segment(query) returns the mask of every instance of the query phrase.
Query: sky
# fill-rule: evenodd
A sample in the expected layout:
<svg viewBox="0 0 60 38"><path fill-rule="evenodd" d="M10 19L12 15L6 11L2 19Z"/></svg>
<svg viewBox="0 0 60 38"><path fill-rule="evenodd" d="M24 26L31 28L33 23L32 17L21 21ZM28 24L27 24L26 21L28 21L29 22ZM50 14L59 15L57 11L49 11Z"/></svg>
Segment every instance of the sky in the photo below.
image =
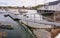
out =
<svg viewBox="0 0 60 38"><path fill-rule="evenodd" d="M38 5L39 4L43 4L48 2L57 1L55 0L0 0L0 6L21 6L19 7L24 6L29 7Z"/></svg>

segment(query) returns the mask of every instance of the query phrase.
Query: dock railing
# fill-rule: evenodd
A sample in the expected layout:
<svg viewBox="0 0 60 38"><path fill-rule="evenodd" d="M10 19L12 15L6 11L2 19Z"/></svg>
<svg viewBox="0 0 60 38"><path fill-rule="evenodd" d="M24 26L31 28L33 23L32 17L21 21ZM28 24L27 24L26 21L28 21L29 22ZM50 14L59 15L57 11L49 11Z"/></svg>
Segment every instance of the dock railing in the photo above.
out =
<svg viewBox="0 0 60 38"><path fill-rule="evenodd" d="M24 18L21 19L22 21L25 21L28 26L29 22L32 22L32 23L37 23L37 24L44 24L44 25L48 25L49 26L55 27L56 26L57 27L57 26L60 26L60 23L54 22L54 21L53 22L49 22L48 20L45 20L45 19L53 20L47 17L40 15L40 17L38 17L38 14L26 14L26 15L23 15ZM35 24L34 26L36 26ZM46 18L44 19L44 18Z"/></svg>

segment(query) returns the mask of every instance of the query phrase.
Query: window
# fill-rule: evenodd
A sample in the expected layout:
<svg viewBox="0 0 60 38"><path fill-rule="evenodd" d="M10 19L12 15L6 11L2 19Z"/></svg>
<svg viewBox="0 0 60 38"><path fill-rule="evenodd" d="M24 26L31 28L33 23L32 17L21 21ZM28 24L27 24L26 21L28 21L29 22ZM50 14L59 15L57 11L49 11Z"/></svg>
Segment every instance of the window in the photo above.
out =
<svg viewBox="0 0 60 38"><path fill-rule="evenodd" d="M48 9L48 6L44 6L45 9Z"/></svg>

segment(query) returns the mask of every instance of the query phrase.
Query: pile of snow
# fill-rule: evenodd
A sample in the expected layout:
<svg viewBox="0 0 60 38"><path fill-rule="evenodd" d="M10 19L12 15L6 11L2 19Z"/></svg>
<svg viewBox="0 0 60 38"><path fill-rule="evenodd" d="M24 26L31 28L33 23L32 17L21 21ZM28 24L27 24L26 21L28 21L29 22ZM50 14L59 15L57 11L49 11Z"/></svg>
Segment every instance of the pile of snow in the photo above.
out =
<svg viewBox="0 0 60 38"><path fill-rule="evenodd" d="M56 38L60 38L60 33L55 37Z"/></svg>

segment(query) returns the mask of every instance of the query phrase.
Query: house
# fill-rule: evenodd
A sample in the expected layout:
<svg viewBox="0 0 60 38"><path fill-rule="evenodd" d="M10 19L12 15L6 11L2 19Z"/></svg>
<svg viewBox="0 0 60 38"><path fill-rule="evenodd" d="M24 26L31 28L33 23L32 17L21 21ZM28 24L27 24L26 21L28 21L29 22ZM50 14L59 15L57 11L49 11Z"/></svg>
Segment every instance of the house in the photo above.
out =
<svg viewBox="0 0 60 38"><path fill-rule="evenodd" d="M43 6L39 8L36 9L38 10L49 10L60 11L59 6L60 8L60 1L53 1L55 2L51 2L47 3Z"/></svg>
<svg viewBox="0 0 60 38"><path fill-rule="evenodd" d="M38 12L38 14L41 14L47 16L49 19L47 19L48 21L55 21L56 22L56 21L60 21L60 8L59 8L60 7L60 1L54 1L54 2L50 2L45 4L44 6L37 8L37 12ZM51 19L51 20L50 20Z"/></svg>

